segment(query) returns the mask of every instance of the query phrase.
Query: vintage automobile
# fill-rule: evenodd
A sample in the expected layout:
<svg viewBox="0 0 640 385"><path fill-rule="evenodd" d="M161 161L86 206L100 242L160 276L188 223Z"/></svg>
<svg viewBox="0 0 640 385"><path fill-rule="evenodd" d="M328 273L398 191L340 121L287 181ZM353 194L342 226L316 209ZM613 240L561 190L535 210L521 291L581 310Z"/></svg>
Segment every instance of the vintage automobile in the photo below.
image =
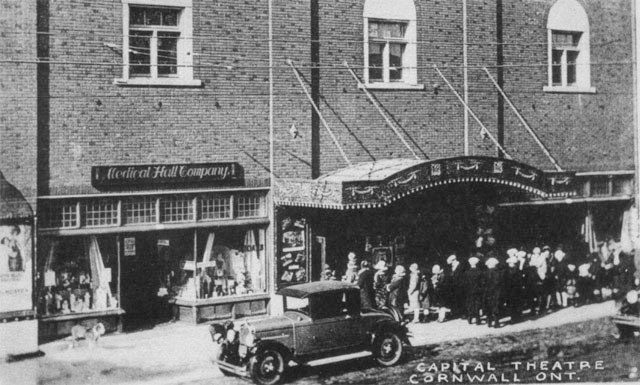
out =
<svg viewBox="0 0 640 385"><path fill-rule="evenodd" d="M640 304L639 302L640 288L636 279L635 288L628 291L618 304L618 311L616 315L612 317L613 322L615 323L619 330L621 339L628 339L634 337L636 331L640 331Z"/></svg>
<svg viewBox="0 0 640 385"><path fill-rule="evenodd" d="M406 327L397 321L390 312L361 308L358 287L346 283L334 281L322 281L290 286L279 290L277 294L282 296L284 310L282 315L256 319L250 319L211 325L210 330L212 338L218 349L214 361L225 375L237 375L251 378L256 384L271 385L281 381L291 360L299 365L318 359L369 350L380 365L389 366L396 364L403 355L403 344L409 344Z"/></svg>

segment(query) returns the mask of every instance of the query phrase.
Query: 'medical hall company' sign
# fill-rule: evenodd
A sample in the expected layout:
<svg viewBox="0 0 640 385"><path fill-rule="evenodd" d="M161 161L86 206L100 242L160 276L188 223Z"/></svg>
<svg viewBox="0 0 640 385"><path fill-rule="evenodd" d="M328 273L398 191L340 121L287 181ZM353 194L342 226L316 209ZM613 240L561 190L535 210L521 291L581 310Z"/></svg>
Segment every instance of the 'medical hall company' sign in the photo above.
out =
<svg viewBox="0 0 640 385"><path fill-rule="evenodd" d="M162 165L134 165L96 166L92 167L92 186L99 190L131 188L150 188L170 185L175 186L192 186L230 185L242 183L244 177L242 167L237 163L170 164Z"/></svg>

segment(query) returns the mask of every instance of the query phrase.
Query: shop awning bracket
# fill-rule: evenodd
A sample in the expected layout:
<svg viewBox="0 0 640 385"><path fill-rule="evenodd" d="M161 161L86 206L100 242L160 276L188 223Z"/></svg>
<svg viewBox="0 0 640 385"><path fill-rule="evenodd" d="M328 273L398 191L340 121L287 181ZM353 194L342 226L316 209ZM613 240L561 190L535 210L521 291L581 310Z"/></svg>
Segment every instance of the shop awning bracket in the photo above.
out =
<svg viewBox="0 0 640 385"><path fill-rule="evenodd" d="M531 128L507 95L491 75L486 67L483 67L483 69L489 78L500 93L512 109L525 128L532 136L538 145L549 159L556 169L556 170L561 172L564 171L546 147L532 128Z"/></svg>
<svg viewBox="0 0 640 385"><path fill-rule="evenodd" d="M393 123L385 113L382 109L379 104L376 100L367 89L357 75L351 68L346 60L342 62L344 65L357 82L359 88L362 89L365 94L371 102L376 108L388 125L399 138L402 142L409 150L415 158L419 160L421 159L401 134L397 127Z"/></svg>
<svg viewBox="0 0 640 385"><path fill-rule="evenodd" d="M287 60L286 62L292 69L300 85L313 108L316 113L321 121L328 132L334 143L340 152L346 163L350 166L352 165L346 154L340 144L321 113L318 107L311 96L306 88L298 70L295 66L291 60Z"/></svg>
<svg viewBox="0 0 640 385"><path fill-rule="evenodd" d="M481 127L481 132L487 135L493 142L500 151L504 154L507 159L513 159L500 144L490 132L473 111L467 104L444 75L434 63L433 67L458 99L462 103L465 108L474 119Z"/></svg>

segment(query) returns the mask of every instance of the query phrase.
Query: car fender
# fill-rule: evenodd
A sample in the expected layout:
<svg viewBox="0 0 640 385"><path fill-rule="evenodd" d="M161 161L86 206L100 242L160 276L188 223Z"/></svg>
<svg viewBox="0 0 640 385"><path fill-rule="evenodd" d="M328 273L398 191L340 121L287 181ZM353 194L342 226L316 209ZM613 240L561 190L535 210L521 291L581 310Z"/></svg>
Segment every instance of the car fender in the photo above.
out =
<svg viewBox="0 0 640 385"><path fill-rule="evenodd" d="M409 338L409 333L407 327L397 322L390 320L384 320L377 323L374 328L373 339L379 335L385 332L392 332L398 334L402 341L407 345L411 346Z"/></svg>
<svg viewBox="0 0 640 385"><path fill-rule="evenodd" d="M291 350L284 345L276 341L270 340L260 340L256 342L256 344L251 350L252 356L254 356L265 350L275 350L281 353L285 360L286 363L293 358L293 354Z"/></svg>

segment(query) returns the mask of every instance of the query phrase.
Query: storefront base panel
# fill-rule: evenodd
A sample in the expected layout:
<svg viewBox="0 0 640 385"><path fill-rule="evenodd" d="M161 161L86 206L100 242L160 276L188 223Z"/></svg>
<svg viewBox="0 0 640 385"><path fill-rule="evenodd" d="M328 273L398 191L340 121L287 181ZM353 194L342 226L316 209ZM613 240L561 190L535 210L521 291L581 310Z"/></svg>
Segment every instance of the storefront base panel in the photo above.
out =
<svg viewBox="0 0 640 385"><path fill-rule="evenodd" d="M240 300L236 298L235 302L221 302L175 300L173 304L174 308L173 312L176 320L195 324L209 321L241 318L245 317L263 315L267 314L267 305L269 301L268 296L257 296Z"/></svg>
<svg viewBox="0 0 640 385"><path fill-rule="evenodd" d="M3 341L0 344L0 359L6 359L12 356L25 355L38 352L38 320L21 320L23 321L5 322L0 323L0 339Z"/></svg>
<svg viewBox="0 0 640 385"><path fill-rule="evenodd" d="M71 328L76 325L81 325L88 329L100 322L105 326L106 333L122 331L122 316L125 312L119 309L105 311L73 314L58 316L42 317L39 321L38 339L40 344L63 337L65 337L71 334Z"/></svg>

